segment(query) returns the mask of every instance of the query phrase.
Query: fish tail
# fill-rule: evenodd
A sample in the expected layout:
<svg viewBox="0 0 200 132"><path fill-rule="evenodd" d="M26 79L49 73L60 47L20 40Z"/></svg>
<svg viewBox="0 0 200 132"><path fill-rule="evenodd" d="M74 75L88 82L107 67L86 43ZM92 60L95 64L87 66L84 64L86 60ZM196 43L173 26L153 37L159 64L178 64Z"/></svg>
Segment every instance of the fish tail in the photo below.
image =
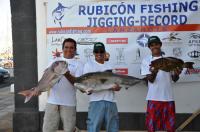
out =
<svg viewBox="0 0 200 132"><path fill-rule="evenodd" d="M32 98L33 94L33 89L28 89L30 90L25 90L17 93L24 96L25 96L25 100L24 103L26 103Z"/></svg>
<svg viewBox="0 0 200 132"><path fill-rule="evenodd" d="M193 66L194 62L186 62L183 64L183 68L194 69Z"/></svg>

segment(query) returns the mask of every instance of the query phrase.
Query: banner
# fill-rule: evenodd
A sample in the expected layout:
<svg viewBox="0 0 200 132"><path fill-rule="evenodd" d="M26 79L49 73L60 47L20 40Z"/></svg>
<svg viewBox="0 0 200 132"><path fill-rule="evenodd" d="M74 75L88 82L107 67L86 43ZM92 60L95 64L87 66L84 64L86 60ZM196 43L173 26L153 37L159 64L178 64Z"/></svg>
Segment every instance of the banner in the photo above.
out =
<svg viewBox="0 0 200 132"><path fill-rule="evenodd" d="M125 74L137 77L141 77L140 72L140 67L142 59L146 56L152 54L147 46L147 41L149 36L156 35L160 37L162 42L162 51L166 56L170 56L182 59L185 61L191 61L195 63L193 70L183 70L181 75L180 82L196 81L200 81L200 4L200 0L167 0L163 1L157 0L146 0L108 1L97 1L83 0L77 1L55 0L53 1L48 1L47 16L47 38L48 48L47 46L48 54L48 60L50 61L56 52L62 52L62 43L65 38L72 38L76 40L78 44L77 47L77 57L81 59L84 62L94 58L92 51L94 42L103 42L109 55L110 55L109 62L118 73Z"/></svg>

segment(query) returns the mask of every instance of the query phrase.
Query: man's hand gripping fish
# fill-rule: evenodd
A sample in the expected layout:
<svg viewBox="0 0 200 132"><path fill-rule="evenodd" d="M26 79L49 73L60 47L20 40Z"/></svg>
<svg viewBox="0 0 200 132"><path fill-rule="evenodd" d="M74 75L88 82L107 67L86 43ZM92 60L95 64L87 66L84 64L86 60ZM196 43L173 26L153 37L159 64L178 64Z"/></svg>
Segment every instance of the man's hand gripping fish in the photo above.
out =
<svg viewBox="0 0 200 132"><path fill-rule="evenodd" d="M41 79L39 81L37 86L32 88L31 89L22 91L18 93L26 97L24 103L27 103L33 96L37 96L39 93L47 91L55 85L68 70L68 64L65 58L61 57L56 57L49 67L45 70L43 75Z"/></svg>

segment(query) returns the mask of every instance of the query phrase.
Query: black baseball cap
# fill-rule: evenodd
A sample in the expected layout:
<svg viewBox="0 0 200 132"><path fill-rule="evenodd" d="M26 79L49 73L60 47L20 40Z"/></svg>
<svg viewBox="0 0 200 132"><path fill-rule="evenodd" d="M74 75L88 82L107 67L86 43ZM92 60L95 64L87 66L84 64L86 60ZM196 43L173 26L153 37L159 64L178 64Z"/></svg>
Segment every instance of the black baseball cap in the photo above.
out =
<svg viewBox="0 0 200 132"><path fill-rule="evenodd" d="M148 47L150 47L151 43L158 43L162 45L162 43L159 37L157 36L152 36L148 38Z"/></svg>
<svg viewBox="0 0 200 132"><path fill-rule="evenodd" d="M102 42L98 42L94 44L93 52L98 52L96 51L100 50L104 52L105 52L105 47L103 43Z"/></svg>

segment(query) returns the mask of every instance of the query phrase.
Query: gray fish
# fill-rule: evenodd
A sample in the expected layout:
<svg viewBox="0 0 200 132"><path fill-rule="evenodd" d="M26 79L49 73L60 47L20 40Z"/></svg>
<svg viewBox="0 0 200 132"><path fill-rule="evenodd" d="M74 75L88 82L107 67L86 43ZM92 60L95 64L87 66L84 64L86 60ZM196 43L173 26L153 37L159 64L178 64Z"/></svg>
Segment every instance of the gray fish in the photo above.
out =
<svg viewBox="0 0 200 132"><path fill-rule="evenodd" d="M151 62L150 66L156 69L158 69L168 72L172 71L178 68L178 69L183 70L181 69L186 68L193 69L193 66L194 62L184 62L183 60L173 57L163 57L158 59L157 59Z"/></svg>
<svg viewBox="0 0 200 132"><path fill-rule="evenodd" d="M120 87L128 89L128 88L137 84L144 80L145 79L141 79L130 76L117 74L107 71L103 72L94 72L85 74L77 78L74 84L74 86L80 90L85 91L87 91L88 87L90 90L92 87L92 91L95 92L111 89L114 83L119 84Z"/></svg>
<svg viewBox="0 0 200 132"><path fill-rule="evenodd" d="M60 58L56 60L45 70L43 75L41 79L39 81L37 86L32 88L28 90L25 90L17 93L20 94L26 97L24 103L28 102L32 97L34 93L34 91L42 92L47 91L59 81L63 75L64 74L65 74L67 70L68 64L64 58L60 57Z"/></svg>

